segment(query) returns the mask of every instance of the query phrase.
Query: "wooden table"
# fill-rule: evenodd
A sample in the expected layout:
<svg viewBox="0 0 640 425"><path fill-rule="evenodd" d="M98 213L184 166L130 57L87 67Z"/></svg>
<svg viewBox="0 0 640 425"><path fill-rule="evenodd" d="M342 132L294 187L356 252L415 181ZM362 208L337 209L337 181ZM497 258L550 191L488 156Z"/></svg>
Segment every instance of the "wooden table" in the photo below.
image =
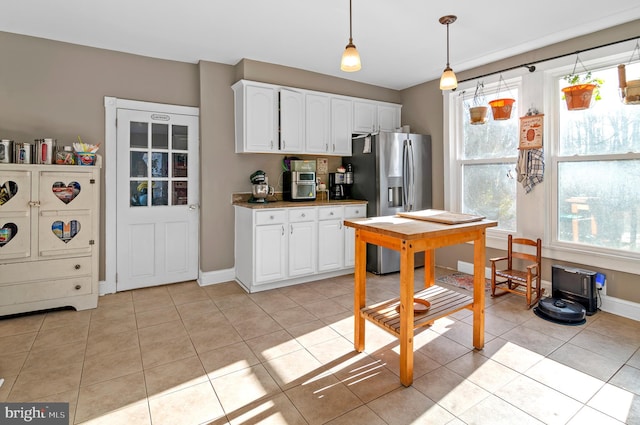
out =
<svg viewBox="0 0 640 425"><path fill-rule="evenodd" d="M400 342L400 381L405 386L410 386L413 381L413 340L415 328L431 324L437 319L467 307L473 311L473 346L478 349L482 349L484 345L485 262L485 228L497 226L497 221L483 220L461 224L445 224L399 217L390 216L345 220L344 224L355 229L355 260L354 305L355 329L354 342L355 350L362 353L365 343L365 318L399 338ZM366 292L366 247L367 243L400 251L400 297L370 306L365 306ZM473 296L450 290L435 285L435 263L434 250L440 247L470 242L474 242L474 287ZM414 293L414 256L415 252L425 252L425 288ZM414 297L431 302L431 308L424 314L414 314Z"/></svg>

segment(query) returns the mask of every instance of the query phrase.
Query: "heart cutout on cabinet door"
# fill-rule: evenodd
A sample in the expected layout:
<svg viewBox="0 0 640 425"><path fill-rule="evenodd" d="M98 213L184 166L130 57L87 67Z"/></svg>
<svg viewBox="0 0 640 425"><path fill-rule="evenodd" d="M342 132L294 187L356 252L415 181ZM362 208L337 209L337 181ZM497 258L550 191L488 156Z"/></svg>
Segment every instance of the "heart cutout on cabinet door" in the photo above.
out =
<svg viewBox="0 0 640 425"><path fill-rule="evenodd" d="M17 194L18 190L18 186L16 182L12 181L5 181L0 186L0 206L8 202L11 198Z"/></svg>
<svg viewBox="0 0 640 425"><path fill-rule="evenodd" d="M14 223L5 223L0 230L0 248L7 244L16 236L18 232L18 226Z"/></svg>
<svg viewBox="0 0 640 425"><path fill-rule="evenodd" d="M66 185L62 182L57 182L53 183L52 188L53 193L60 199L63 203L68 204L75 199L81 191L81 187L79 183L75 181L73 181Z"/></svg>
<svg viewBox="0 0 640 425"><path fill-rule="evenodd" d="M62 221L54 221L51 227L53 233L61 240L66 243L73 239L80 231L80 223L76 220L72 220L69 222L65 223Z"/></svg>

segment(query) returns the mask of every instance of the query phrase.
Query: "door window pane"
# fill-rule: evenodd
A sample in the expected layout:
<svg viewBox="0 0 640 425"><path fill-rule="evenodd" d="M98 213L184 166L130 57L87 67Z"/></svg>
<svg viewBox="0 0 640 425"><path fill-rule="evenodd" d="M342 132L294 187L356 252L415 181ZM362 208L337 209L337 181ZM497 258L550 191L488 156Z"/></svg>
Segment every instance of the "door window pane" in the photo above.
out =
<svg viewBox="0 0 640 425"><path fill-rule="evenodd" d="M167 124L162 124L152 123L152 149L168 149L169 145L168 138L169 133Z"/></svg>
<svg viewBox="0 0 640 425"><path fill-rule="evenodd" d="M187 154L179 153L173 153L173 177L188 177L187 164Z"/></svg>
<svg viewBox="0 0 640 425"><path fill-rule="evenodd" d="M174 125L172 127L172 149L177 150L187 150L188 146L188 126Z"/></svg>
<svg viewBox="0 0 640 425"><path fill-rule="evenodd" d="M168 153L154 152L153 151L152 156L151 173L152 177L168 177Z"/></svg>
<svg viewBox="0 0 640 425"><path fill-rule="evenodd" d="M188 201L187 194L188 182L184 181L173 181L173 194L172 205L187 205Z"/></svg>
<svg viewBox="0 0 640 425"><path fill-rule="evenodd" d="M152 181L152 205L157 206L164 205L168 205L168 181Z"/></svg>
<svg viewBox="0 0 640 425"><path fill-rule="evenodd" d="M130 177L148 177L148 168L146 160L147 154L144 152L130 151Z"/></svg>
<svg viewBox="0 0 640 425"><path fill-rule="evenodd" d="M136 180L138 181L130 181L130 206L134 207L141 206L148 206L148 199L147 195L148 191L148 182L146 181Z"/></svg>
<svg viewBox="0 0 640 425"><path fill-rule="evenodd" d="M133 148L148 148L148 124L143 122L135 122L131 121L130 124L130 146Z"/></svg>

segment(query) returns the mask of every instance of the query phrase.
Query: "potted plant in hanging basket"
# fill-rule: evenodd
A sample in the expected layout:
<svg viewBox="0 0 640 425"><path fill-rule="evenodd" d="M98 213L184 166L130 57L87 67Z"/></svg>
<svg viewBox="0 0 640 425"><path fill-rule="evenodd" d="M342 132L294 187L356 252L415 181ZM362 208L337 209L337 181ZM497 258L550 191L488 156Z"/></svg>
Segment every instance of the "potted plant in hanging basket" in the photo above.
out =
<svg viewBox="0 0 640 425"><path fill-rule="evenodd" d="M498 86L498 92L497 99L488 102L491 107L494 120L506 120L510 119L512 109L515 99L511 98L500 98L500 89L502 82L510 93L509 89L502 77L502 75L500 75Z"/></svg>
<svg viewBox="0 0 640 425"><path fill-rule="evenodd" d="M469 107L470 119L470 123L473 125L481 125L487 123L487 116L488 108L486 105L483 92L483 83L478 81L475 92L473 100L473 104Z"/></svg>
<svg viewBox="0 0 640 425"><path fill-rule="evenodd" d="M512 109L515 99L511 98L502 98L489 101L489 105L491 106L493 118L495 120L506 120L510 119Z"/></svg>
<svg viewBox="0 0 640 425"><path fill-rule="evenodd" d="M590 71L583 74L570 74L565 76L564 80L570 85L562 89L564 99L565 99L568 110L581 110L589 108L593 99L597 100L601 100L599 89L604 82L602 79L596 78L593 77Z"/></svg>

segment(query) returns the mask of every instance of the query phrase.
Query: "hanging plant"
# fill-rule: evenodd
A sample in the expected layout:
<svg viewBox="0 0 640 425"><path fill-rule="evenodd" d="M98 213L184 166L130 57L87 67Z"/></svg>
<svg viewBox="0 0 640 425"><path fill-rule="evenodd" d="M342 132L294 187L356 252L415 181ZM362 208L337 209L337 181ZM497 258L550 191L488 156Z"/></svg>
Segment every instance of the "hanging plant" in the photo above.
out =
<svg viewBox="0 0 640 425"><path fill-rule="evenodd" d="M470 123L473 125L482 125L487 122L487 118L488 106L486 106L486 102L483 91L484 83L479 81L476 86L472 104L469 108L470 118Z"/></svg>
<svg viewBox="0 0 640 425"><path fill-rule="evenodd" d="M566 102L568 110L582 110L590 107L592 100L601 100L600 92L599 90L604 81L603 79L593 77L591 72L586 69L580 60L578 55L576 55L576 61L572 72L562 78L570 85L562 89L563 94L563 98ZM580 73L575 73L578 61L583 67L586 72Z"/></svg>
<svg viewBox="0 0 640 425"><path fill-rule="evenodd" d="M618 71L620 95L624 104L640 104L640 79L627 81L626 76L625 64L620 64L618 67ZM640 46L637 40L636 45L632 53L629 63L630 65L632 63L635 53L638 52L638 60L640 60Z"/></svg>
<svg viewBox="0 0 640 425"><path fill-rule="evenodd" d="M490 101L489 104L491 106L493 118L495 120L506 120L510 119L512 108L515 101L512 97L506 98L500 98L500 91L501 83L503 83L509 92L511 94L509 89L502 77L502 75L500 75L499 79L497 99Z"/></svg>

